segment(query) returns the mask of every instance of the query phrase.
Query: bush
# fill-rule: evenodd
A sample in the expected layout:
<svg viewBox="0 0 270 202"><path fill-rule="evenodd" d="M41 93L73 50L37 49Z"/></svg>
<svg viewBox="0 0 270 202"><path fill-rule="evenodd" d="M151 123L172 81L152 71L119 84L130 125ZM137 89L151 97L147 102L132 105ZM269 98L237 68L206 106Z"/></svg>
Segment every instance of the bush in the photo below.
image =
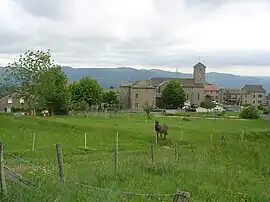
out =
<svg viewBox="0 0 270 202"><path fill-rule="evenodd" d="M223 111L219 112L221 111L217 112L217 116L219 117L223 117L225 115L225 111Z"/></svg>
<svg viewBox="0 0 270 202"><path fill-rule="evenodd" d="M258 119L260 116L259 112L255 107L251 106L250 107L244 108L242 112L240 114L240 118L247 119Z"/></svg>
<svg viewBox="0 0 270 202"><path fill-rule="evenodd" d="M186 117L185 117L181 120L186 121L190 121L190 119Z"/></svg>
<svg viewBox="0 0 270 202"><path fill-rule="evenodd" d="M268 109L266 110L265 111L264 109L263 114L268 115L270 112L270 110Z"/></svg>

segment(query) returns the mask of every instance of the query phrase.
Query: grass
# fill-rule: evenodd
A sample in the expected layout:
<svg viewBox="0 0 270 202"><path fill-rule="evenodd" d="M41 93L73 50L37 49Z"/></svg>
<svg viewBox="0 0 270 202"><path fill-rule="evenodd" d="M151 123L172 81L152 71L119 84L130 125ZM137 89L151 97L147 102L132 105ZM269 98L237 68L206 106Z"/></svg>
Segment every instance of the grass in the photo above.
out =
<svg viewBox="0 0 270 202"><path fill-rule="evenodd" d="M191 117L204 117L211 118L215 117L215 113L210 111L208 113L206 112L178 112L173 114L171 113L165 113L166 116L174 116ZM218 115L217 118L229 118L238 119L239 117L239 112L226 112L225 114L220 117Z"/></svg>
<svg viewBox="0 0 270 202"><path fill-rule="evenodd" d="M115 193L79 186L71 181L98 187L141 193L175 193L177 189L188 191L194 201L258 201L262 202L270 200L270 192L268 188L270 184L270 144L269 122L262 120L212 120L200 118L183 121L181 117L156 117L160 122L168 124L169 128L168 139L161 141L155 149L155 165L152 167L150 147L154 130L154 120L145 122L146 115L140 114L130 114L127 121L127 115L119 114L108 119L103 116L91 116L86 118L78 116L56 117L16 117L0 114L0 139L6 144L4 157L7 165L23 175L25 179L38 184L41 188L25 189L7 179L8 197L0 201L113 201L173 201L168 197L125 197ZM59 183L55 144L59 142L62 144L64 156L64 171L67 182L63 185ZM119 135L119 168L118 173L114 173L114 145L117 131ZM44 169L38 169L16 160L10 155L16 155ZM36 147L49 146L31 151L33 133L36 133ZM174 155L174 144L178 143L178 159ZM84 149L84 133L87 133L87 149ZM225 137L225 144L221 144L220 137L223 132ZM240 135L240 131L244 131L243 140ZM181 130L183 135L181 140ZM211 143L211 133L213 138Z"/></svg>

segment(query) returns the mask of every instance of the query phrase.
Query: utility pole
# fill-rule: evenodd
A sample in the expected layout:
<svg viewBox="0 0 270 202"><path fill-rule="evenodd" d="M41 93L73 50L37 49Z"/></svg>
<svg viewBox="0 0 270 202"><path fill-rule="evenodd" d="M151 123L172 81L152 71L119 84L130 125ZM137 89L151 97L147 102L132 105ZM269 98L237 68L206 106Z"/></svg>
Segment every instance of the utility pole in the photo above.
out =
<svg viewBox="0 0 270 202"><path fill-rule="evenodd" d="M240 92L239 105L239 112L241 112L241 108L242 96L242 88L240 88Z"/></svg>

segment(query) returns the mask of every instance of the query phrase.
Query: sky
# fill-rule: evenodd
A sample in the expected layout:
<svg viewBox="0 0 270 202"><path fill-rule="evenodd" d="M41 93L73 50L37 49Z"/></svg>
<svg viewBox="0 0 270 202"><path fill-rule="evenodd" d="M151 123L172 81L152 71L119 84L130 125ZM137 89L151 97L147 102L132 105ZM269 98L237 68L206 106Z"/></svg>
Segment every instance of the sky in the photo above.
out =
<svg viewBox="0 0 270 202"><path fill-rule="evenodd" d="M270 0L108 0L0 0L0 66L4 66L29 49L34 50L51 50L54 60L59 64L77 68L90 67L128 67L152 69L151 68L173 71L177 68L179 72L191 73L193 65L200 61L207 66L207 72L213 72L230 73L242 75L270 76L270 22Z"/></svg>

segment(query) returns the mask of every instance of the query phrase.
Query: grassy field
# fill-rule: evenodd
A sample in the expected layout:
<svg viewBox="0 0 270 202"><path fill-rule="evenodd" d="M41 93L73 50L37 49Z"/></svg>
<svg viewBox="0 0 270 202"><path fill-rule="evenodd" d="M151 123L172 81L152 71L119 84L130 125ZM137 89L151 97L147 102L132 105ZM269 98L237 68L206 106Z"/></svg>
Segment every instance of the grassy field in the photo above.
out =
<svg viewBox="0 0 270 202"><path fill-rule="evenodd" d="M262 202L270 201L270 126L268 121L258 120L212 120L200 118L182 122L182 117L155 117L161 122L168 124L169 128L168 139L161 141L155 149L155 161L153 166L151 162L151 152L150 148L154 131L154 119L146 122L144 114L130 114L128 119L127 115L120 115L106 119L102 116L81 117L77 116L61 117L16 117L0 114L0 139L6 144L4 157L7 166L22 174L24 178L37 184L41 188L23 188L19 185L7 180L8 192L8 197L0 201L73 201L173 201L170 197L125 196L115 193L79 185L74 182L101 188L140 193L175 193L177 189L189 192L193 201L257 201ZM64 156L64 170L67 181L64 186L59 183L55 144L59 142L62 144ZM114 144L117 131L119 135L119 169L117 175L114 171ZM78 148L84 147L84 136L87 132L88 146L95 151L83 151ZM34 132L36 136L36 147L49 146L31 151L32 145L32 139ZM174 144L179 144L178 158L175 158ZM32 166L17 159L14 155L30 162ZM225 139L225 144L221 144L220 137L223 132ZM240 135L240 131L244 131L243 140ZM38 165L41 169L33 166Z"/></svg>

